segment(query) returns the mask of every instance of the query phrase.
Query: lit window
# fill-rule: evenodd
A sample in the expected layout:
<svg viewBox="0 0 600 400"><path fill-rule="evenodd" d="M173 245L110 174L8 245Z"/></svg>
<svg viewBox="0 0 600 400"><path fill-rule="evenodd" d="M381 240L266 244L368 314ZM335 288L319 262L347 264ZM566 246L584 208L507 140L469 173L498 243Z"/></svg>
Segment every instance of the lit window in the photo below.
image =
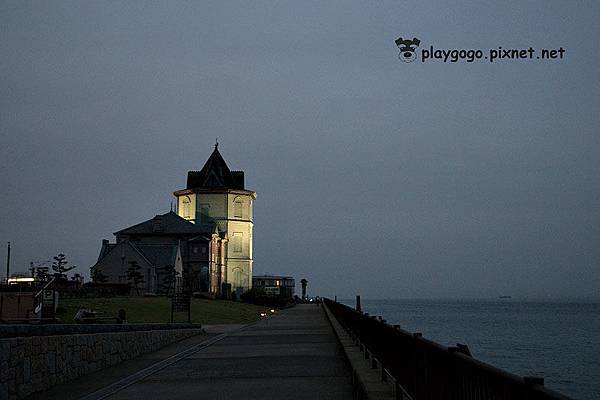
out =
<svg viewBox="0 0 600 400"><path fill-rule="evenodd" d="M183 218L189 219L191 215L190 212L191 199L189 196L185 196L182 201L183 214Z"/></svg>

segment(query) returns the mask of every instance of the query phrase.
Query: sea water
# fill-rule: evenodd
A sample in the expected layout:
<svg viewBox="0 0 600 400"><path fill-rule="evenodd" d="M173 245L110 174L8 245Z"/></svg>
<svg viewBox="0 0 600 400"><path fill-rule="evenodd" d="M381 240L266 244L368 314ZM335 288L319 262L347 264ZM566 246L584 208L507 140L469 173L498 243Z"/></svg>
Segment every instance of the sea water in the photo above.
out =
<svg viewBox="0 0 600 400"><path fill-rule="evenodd" d="M402 328L411 332L421 332L424 337L447 346L458 343L467 344L474 357L497 367L521 376L539 376L545 378L545 386L573 398L584 400L600 399L600 302L544 302L504 299L495 301L451 300L374 300L362 298L362 310L368 314L381 316L391 324L399 324ZM341 300L345 304L355 307L355 300Z"/></svg>

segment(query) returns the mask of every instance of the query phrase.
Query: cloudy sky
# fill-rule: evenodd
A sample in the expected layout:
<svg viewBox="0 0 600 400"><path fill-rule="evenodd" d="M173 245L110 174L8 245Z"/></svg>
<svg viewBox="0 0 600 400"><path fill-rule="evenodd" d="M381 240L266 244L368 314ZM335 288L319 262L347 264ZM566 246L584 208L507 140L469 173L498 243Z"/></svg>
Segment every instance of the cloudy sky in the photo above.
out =
<svg viewBox="0 0 600 400"><path fill-rule="evenodd" d="M368 298L447 297L495 297L505 295L534 298L600 297L600 22L600 3L592 1L465 2L461 5L397 1L182 2L20 1L0 1L0 256L4 261L7 241L13 242L13 269L25 271L30 261L45 260L62 251L85 275L96 260L103 237L113 239L112 232L169 210L173 191L185 187L187 170L201 168L218 137L222 154L232 169L244 169L248 188L259 192L255 207L255 273L288 274L309 280L310 293L346 297L359 293ZM487 49L506 48L565 49L564 59L457 62L400 62L394 39L419 37L422 49Z"/></svg>

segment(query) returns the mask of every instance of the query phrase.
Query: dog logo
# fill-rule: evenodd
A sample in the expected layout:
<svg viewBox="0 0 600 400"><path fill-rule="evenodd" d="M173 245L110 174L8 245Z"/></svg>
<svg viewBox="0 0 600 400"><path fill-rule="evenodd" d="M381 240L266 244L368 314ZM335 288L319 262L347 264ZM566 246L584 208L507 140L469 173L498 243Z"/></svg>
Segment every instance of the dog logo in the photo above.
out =
<svg viewBox="0 0 600 400"><path fill-rule="evenodd" d="M420 43L420 40L416 38L405 40L401 37L394 41L400 51L398 58L405 62L411 62L415 60L417 56L416 54L416 50Z"/></svg>

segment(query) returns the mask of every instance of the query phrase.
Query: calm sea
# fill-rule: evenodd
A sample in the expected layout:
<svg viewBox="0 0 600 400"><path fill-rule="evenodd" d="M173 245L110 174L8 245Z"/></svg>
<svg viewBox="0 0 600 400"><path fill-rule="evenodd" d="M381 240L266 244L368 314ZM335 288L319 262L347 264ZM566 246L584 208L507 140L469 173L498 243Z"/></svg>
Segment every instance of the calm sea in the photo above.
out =
<svg viewBox="0 0 600 400"><path fill-rule="evenodd" d="M528 375L545 377L545 386L574 398L583 400L600 399L600 303L566 302L527 302L512 300L486 301L456 300L371 300L362 298L362 310L372 315L380 315L391 324L400 324L403 329L413 332L422 332L424 337L447 346L459 343L468 344L474 357L490 364L521 376ZM340 300L353 308L356 300Z"/></svg>

